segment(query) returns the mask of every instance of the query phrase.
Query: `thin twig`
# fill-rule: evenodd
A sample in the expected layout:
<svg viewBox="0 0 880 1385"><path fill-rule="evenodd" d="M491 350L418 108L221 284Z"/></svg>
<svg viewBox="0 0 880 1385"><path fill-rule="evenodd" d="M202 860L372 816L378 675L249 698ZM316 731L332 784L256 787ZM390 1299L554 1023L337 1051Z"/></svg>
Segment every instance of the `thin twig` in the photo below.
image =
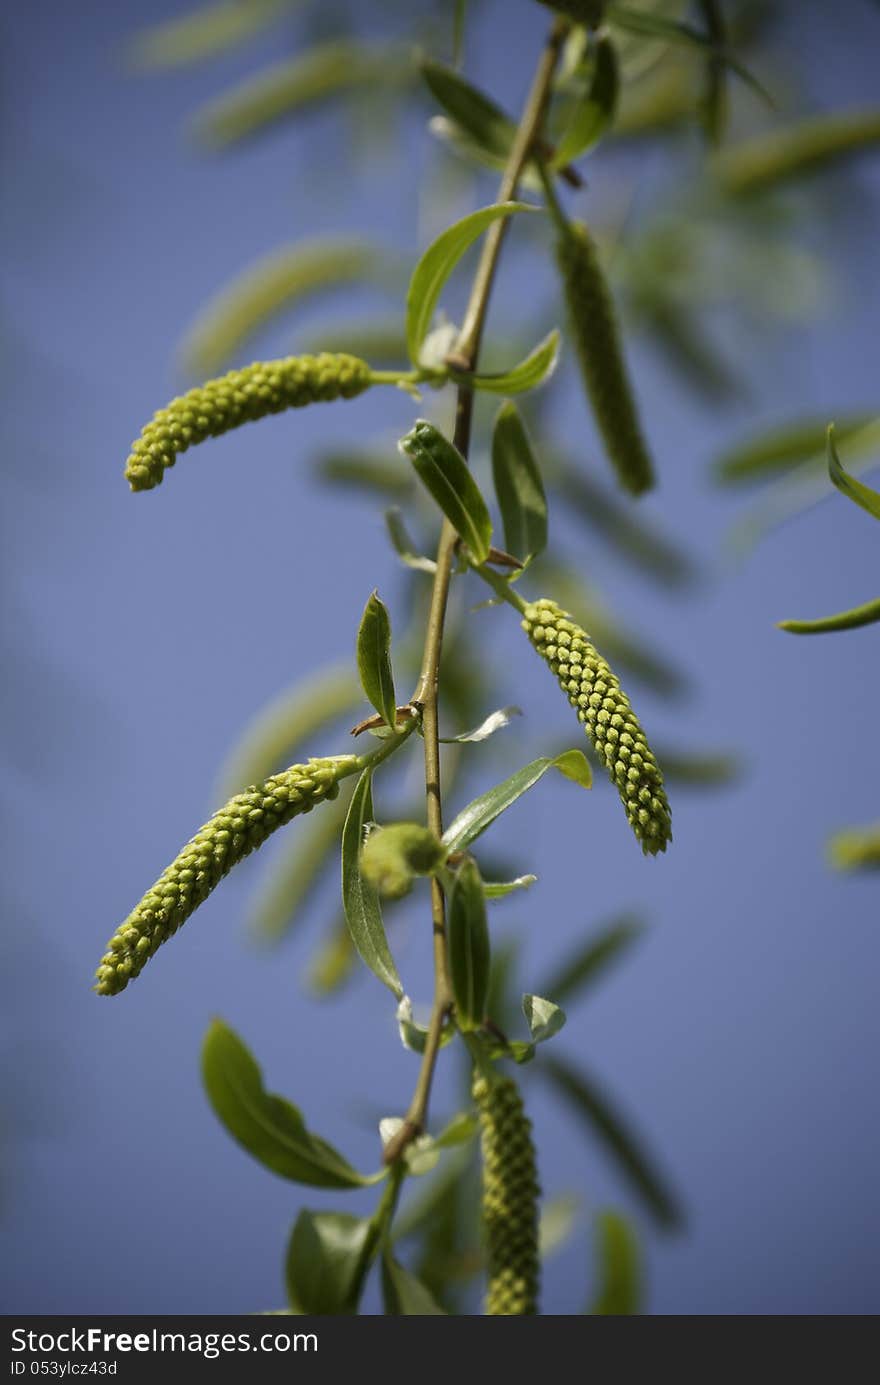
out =
<svg viewBox="0 0 880 1385"><path fill-rule="evenodd" d="M444 521L439 542L422 666L413 701L421 705L425 760L427 824L439 838L443 832L438 715L439 670L449 588L458 536L449 521ZM434 1071L444 1023L452 1005L446 936L444 892L435 876L431 881L435 992L429 1029L416 1088L403 1127L385 1149L385 1162L393 1163L424 1128ZM498 194L498 203L514 200L523 171L540 136L561 47L569 26L566 20L555 22L536 70ZM471 373L476 365L498 261L509 218L495 220L486 233L461 331L447 364ZM469 454L474 393L467 386L458 387L454 443L465 459Z"/></svg>

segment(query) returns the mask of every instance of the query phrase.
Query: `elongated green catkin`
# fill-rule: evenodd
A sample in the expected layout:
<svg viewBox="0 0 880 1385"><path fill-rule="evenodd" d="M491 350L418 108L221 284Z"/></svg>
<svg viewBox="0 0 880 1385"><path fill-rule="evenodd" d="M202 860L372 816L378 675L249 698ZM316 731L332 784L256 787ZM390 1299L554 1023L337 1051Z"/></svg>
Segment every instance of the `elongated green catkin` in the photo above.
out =
<svg viewBox="0 0 880 1385"><path fill-rule="evenodd" d="M614 303L592 239L583 224L572 224L567 233L560 236L555 250L562 279L572 334L587 394L607 452L622 487L637 496L654 484L653 466L643 435L625 361Z"/></svg>
<svg viewBox="0 0 880 1385"><path fill-rule="evenodd" d="M551 600L542 599L525 608L523 626L537 652L549 666L576 712L621 798L631 826L646 855L664 851L672 838L671 815L660 768L649 746L641 726L615 674L590 641L590 637Z"/></svg>
<svg viewBox="0 0 880 1385"><path fill-rule="evenodd" d="M490 1082L478 1076L472 1088L481 1127L482 1171L482 1216L487 1255L487 1279L486 1315L532 1315L536 1314L540 1271L538 1231L538 1199L540 1194L531 1129L516 1083L509 1077Z"/></svg>
<svg viewBox="0 0 880 1385"><path fill-rule="evenodd" d="M156 413L133 444L126 466L126 476L133 491L149 490L161 483L165 470L174 465L178 456L192 446L247 423L292 408L356 396L371 384L371 368L364 360L345 354L322 353L316 356L295 356L237 369L191 390Z"/></svg>
<svg viewBox="0 0 880 1385"><path fill-rule="evenodd" d="M96 973L98 994L111 995L121 992L142 969L163 942L172 936L238 862L260 846L274 831L322 801L336 796L340 779L354 772L359 762L355 755L316 759L294 766L232 797L189 842L112 936Z"/></svg>

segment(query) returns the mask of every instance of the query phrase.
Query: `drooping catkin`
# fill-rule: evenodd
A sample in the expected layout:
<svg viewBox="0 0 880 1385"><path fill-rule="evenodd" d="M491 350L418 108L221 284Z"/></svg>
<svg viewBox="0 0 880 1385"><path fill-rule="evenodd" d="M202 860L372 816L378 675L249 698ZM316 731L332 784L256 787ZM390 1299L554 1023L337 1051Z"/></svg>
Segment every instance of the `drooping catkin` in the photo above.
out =
<svg viewBox="0 0 880 1385"><path fill-rule="evenodd" d="M192 389L156 413L133 444L126 466L126 476L133 491L151 489L161 483L165 470L174 465L178 455L209 437L215 437L241 425L289 409L358 395L371 384L371 368L365 361L349 355L324 353L314 356L290 357L237 369Z"/></svg>
<svg viewBox="0 0 880 1385"><path fill-rule="evenodd" d="M336 796L340 779L358 768L357 756L351 755L311 760L304 764L297 764L232 797L183 848L112 937L96 973L96 992L106 995L119 994L137 976L162 943L173 935L238 862L264 843L274 831L322 801Z"/></svg>
<svg viewBox="0 0 880 1385"><path fill-rule="evenodd" d="M615 674L591 642L586 632L567 618L567 614L549 599L542 599L527 606L522 624L537 652L549 666L578 715L600 759L617 788L630 824L645 853L653 854L664 851L672 838L671 813L660 769L639 722Z"/></svg>
<svg viewBox="0 0 880 1385"><path fill-rule="evenodd" d="M653 466L642 431L624 356L614 303L592 239L583 224L572 224L557 242L556 253L563 284L572 335L587 394L607 452L622 486L636 496L654 484Z"/></svg>
<svg viewBox="0 0 880 1385"><path fill-rule="evenodd" d="M540 1271L538 1240L538 1199L540 1194L531 1129L516 1083L507 1077L491 1081L477 1076L472 1089L481 1127L482 1173L482 1219L486 1247L488 1277L486 1303L486 1315L532 1315L536 1314Z"/></svg>

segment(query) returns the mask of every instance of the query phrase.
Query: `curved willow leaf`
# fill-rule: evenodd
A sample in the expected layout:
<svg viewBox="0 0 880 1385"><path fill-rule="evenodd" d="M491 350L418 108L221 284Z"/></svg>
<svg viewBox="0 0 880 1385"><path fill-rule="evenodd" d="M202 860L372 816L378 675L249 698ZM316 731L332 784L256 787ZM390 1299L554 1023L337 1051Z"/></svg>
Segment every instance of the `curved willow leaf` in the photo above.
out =
<svg viewBox="0 0 880 1385"><path fill-rule="evenodd" d="M353 793L342 836L342 890L343 906L353 942L363 961L400 1001L403 997L403 988L387 941L378 893L360 872L360 858L366 826L373 819L373 808L371 787L372 770L368 768L363 773Z"/></svg>
<svg viewBox="0 0 880 1385"><path fill-rule="evenodd" d="M282 1177L311 1186L337 1189L361 1187L380 1181L385 1172L365 1177L357 1171L335 1149L306 1128L301 1112L290 1102L265 1090L260 1069L249 1051L237 1034L218 1019L213 1021L206 1034L202 1052L202 1075L208 1096L216 1115L235 1140L263 1165Z"/></svg>
<svg viewBox="0 0 880 1385"><path fill-rule="evenodd" d="M154 26L137 34L130 47L132 59L140 67L154 69L177 67L208 59L237 46L277 19L284 11L293 8L298 0L214 0L191 13Z"/></svg>
<svg viewBox="0 0 880 1385"><path fill-rule="evenodd" d="M508 370L489 374L468 374L452 371L452 377L457 381L468 383L476 390L498 394L513 395L537 388L552 376L557 365L561 338L558 329L553 329L528 355Z"/></svg>
<svg viewBox="0 0 880 1385"><path fill-rule="evenodd" d="M259 260L240 274L212 300L199 315L187 334L181 349L184 366L192 373L210 375L229 362L249 339L277 315L290 309L305 299L360 281L375 282L381 262L376 248L362 241L342 239L304 240L275 251Z"/></svg>
<svg viewBox="0 0 880 1385"><path fill-rule="evenodd" d="M778 628L790 633L801 635L809 635L841 631L858 628L880 621L880 597L856 607L829 616L811 620L785 620L778 623Z"/></svg>
<svg viewBox="0 0 880 1385"><path fill-rule="evenodd" d="M601 38L596 45L594 67L589 87L576 104L572 118L556 149L551 164L552 168L560 168L580 158L592 148L612 125L617 107L620 86L617 62L614 46L608 38Z"/></svg>
<svg viewBox="0 0 880 1385"><path fill-rule="evenodd" d="M813 115L790 126L742 141L719 157L715 163L716 175L727 194L738 196L756 193L785 182L819 172L880 142L880 109Z"/></svg>
<svg viewBox="0 0 880 1385"><path fill-rule="evenodd" d="M442 840L451 852L463 850L485 832L494 820L540 780L549 769L554 768L581 787L587 789L591 787L592 777L588 761L580 750L569 750L553 758L545 757L533 761L490 790L476 798L459 813L444 833Z"/></svg>
<svg viewBox="0 0 880 1385"><path fill-rule="evenodd" d="M304 1209L298 1215L291 1234L286 1260L286 1281L292 1311L300 1315L350 1315L355 1313L364 1278L370 1263L370 1244L373 1239L370 1220L343 1213L311 1211Z"/></svg>
<svg viewBox="0 0 880 1385"><path fill-rule="evenodd" d="M597 1215L597 1235L599 1259L599 1286L589 1311L590 1315L637 1315L641 1312L642 1290L642 1271L640 1249L636 1230L630 1221L614 1211L605 1211Z"/></svg>
<svg viewBox="0 0 880 1385"><path fill-rule="evenodd" d="M196 118L196 134L215 147L222 147L262 132L306 109L313 108L340 95L368 87L399 88L415 80L410 52L388 44L374 50L343 39L325 43L291 59L274 65L203 108Z"/></svg>
<svg viewBox="0 0 880 1385"><path fill-rule="evenodd" d="M652 1161L605 1097L583 1071L556 1056L545 1056L536 1071L547 1078L568 1103L572 1111L605 1145L635 1191L659 1224L668 1228L680 1225L682 1216L677 1200L653 1165Z"/></svg>
<svg viewBox="0 0 880 1385"><path fill-rule="evenodd" d="M265 779L271 773L309 738L326 726L357 709L361 698L360 682L350 668L342 667L325 670L308 678L277 698L252 721L231 754L221 773L217 797L223 801L246 785Z"/></svg>
<svg viewBox="0 0 880 1385"><path fill-rule="evenodd" d="M447 1311L437 1303L430 1291L423 1283L395 1260L386 1248L382 1260L382 1283L383 1301L386 1315L445 1315Z"/></svg>
<svg viewBox="0 0 880 1385"><path fill-rule="evenodd" d="M356 652L362 687L367 698L392 731L396 726L396 699L391 661L391 623L387 608L378 595L378 591L374 589L367 601L357 635Z"/></svg>
<svg viewBox="0 0 880 1385"><path fill-rule="evenodd" d="M722 485L748 483L777 475L807 461L820 458L826 454L827 438L827 420L815 418L798 421L768 430L725 452L713 464L713 478ZM880 419L875 412L845 415L842 422L835 423L835 438L860 454L880 446Z"/></svg>
<svg viewBox="0 0 880 1385"><path fill-rule="evenodd" d="M851 476L844 470L837 453L834 441L835 425L829 425L827 432L827 461L830 478L837 489L875 519L880 519L880 493Z"/></svg>
<svg viewBox="0 0 880 1385"><path fill-rule="evenodd" d="M467 250L494 222L520 212L538 212L539 208L526 203L509 202L502 204L493 204L470 213L442 232L421 256L412 274L407 294L406 331L409 354L413 364L418 365L423 344L431 328L439 298L449 277Z"/></svg>

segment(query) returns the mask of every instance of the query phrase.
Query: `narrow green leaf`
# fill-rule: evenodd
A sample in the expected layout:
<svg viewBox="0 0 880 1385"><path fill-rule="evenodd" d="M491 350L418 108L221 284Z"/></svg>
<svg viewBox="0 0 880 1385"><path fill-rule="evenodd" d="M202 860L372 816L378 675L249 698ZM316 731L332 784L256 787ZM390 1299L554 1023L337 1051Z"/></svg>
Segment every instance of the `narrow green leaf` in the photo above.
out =
<svg viewBox="0 0 880 1385"><path fill-rule="evenodd" d="M432 424L425 420L419 420L400 441L399 448L410 460L419 478L468 547L475 561L482 564L488 556L492 533L492 525L487 506L464 459L451 442Z"/></svg>
<svg viewBox="0 0 880 1385"><path fill-rule="evenodd" d="M492 736L499 730L503 729L509 725L513 717L522 715L521 708L511 705L497 710L490 714L487 718L471 731L452 737L440 737L441 743L448 744L463 743L480 743Z"/></svg>
<svg viewBox="0 0 880 1385"><path fill-rule="evenodd" d="M448 924L450 973L457 1020L460 1029L466 1031L479 1028L485 1019L491 961L489 936L482 880L475 862L468 857L456 872L450 898Z"/></svg>
<svg viewBox="0 0 880 1385"><path fill-rule="evenodd" d="M644 934L645 926L641 920L630 915L625 915L605 927L584 944L578 946L542 986L542 992L557 997L558 1001L577 995L594 983L605 971L607 967Z"/></svg>
<svg viewBox="0 0 880 1385"><path fill-rule="evenodd" d="M827 430L827 461L830 478L837 489L848 498L876 519L880 519L880 493L850 475L844 470L835 446L834 437L835 427L832 423Z"/></svg>
<svg viewBox="0 0 880 1385"><path fill-rule="evenodd" d="M220 774L216 797L217 802L224 802L248 785L260 782L284 765L292 762L301 746L326 727L358 707L360 695L359 683L349 666L322 671L299 683L273 701L247 726L243 735L232 751Z"/></svg>
<svg viewBox="0 0 880 1385"><path fill-rule="evenodd" d="M364 838L365 826L373 817L371 785L372 771L368 768L363 772L354 791L342 835L342 894L344 911L354 945L363 961L400 1001L403 995L403 988L387 942L379 898L374 888L362 877L360 869L360 853Z"/></svg>
<svg viewBox="0 0 880 1385"><path fill-rule="evenodd" d="M436 1301L424 1284L396 1261L387 1248L383 1251L382 1266L382 1283L383 1301L386 1315L445 1315L445 1311Z"/></svg>
<svg viewBox="0 0 880 1385"><path fill-rule="evenodd" d="M369 701L391 729L396 727L396 700L390 656L391 636L391 625L387 609L374 589L366 604L357 635L357 660L362 686Z"/></svg>
<svg viewBox="0 0 880 1385"><path fill-rule="evenodd" d="M640 1250L636 1230L630 1222L618 1213L608 1210L598 1214L596 1221L599 1268L599 1286L589 1311L590 1315L637 1315L641 1312L642 1292L642 1271Z"/></svg>
<svg viewBox="0 0 880 1385"><path fill-rule="evenodd" d="M699 7L705 27L707 37L714 49L707 55L705 86L701 107L702 121L709 143L717 148L721 143L727 122L728 106L724 62L718 55L724 50L727 40L725 19L720 0L699 0Z"/></svg>
<svg viewBox="0 0 880 1385"><path fill-rule="evenodd" d="M620 85L616 53L611 39L601 38L596 45L594 66L590 85L582 100L578 102L574 115L555 151L552 167L557 169L577 160L596 144L613 122L617 106Z"/></svg>
<svg viewBox="0 0 880 1385"><path fill-rule="evenodd" d="M456 72L436 62L426 61L421 64L421 73L432 94L443 109L479 146L496 159L504 160L508 157L516 132L516 125L491 99Z"/></svg>
<svg viewBox="0 0 880 1385"><path fill-rule="evenodd" d="M556 1056L546 1056L537 1068L538 1073L549 1080L590 1133L599 1137L634 1190L659 1224L668 1228L681 1225L682 1214L676 1199L639 1142L594 1083L585 1073Z"/></svg>
<svg viewBox="0 0 880 1385"><path fill-rule="evenodd" d="M533 1044L542 1043L555 1036L562 1028L566 1022L566 1015L560 1006L540 996L526 993L522 998L522 1009L528 1024Z"/></svg>
<svg viewBox="0 0 880 1385"><path fill-rule="evenodd" d="M863 627L880 621L880 598L856 607L825 617L809 620L785 620L778 623L778 628L790 633L801 635L809 635L841 631Z"/></svg>
<svg viewBox="0 0 880 1385"><path fill-rule="evenodd" d="M495 220L520 212L533 212L540 209L523 203L511 202L489 206L473 212L445 230L424 253L415 268L408 289L406 314L408 351L413 364L418 366L422 344L430 329L441 293L450 275L466 251Z"/></svg>
<svg viewBox="0 0 880 1385"><path fill-rule="evenodd" d="M360 282L374 281L382 261L375 247L359 240L326 238L319 240L304 240L274 251L252 264L216 295L199 314L186 335L181 350L184 367L192 374L207 376L216 374L240 353L245 344L260 330L281 313L317 296Z"/></svg>
<svg viewBox="0 0 880 1385"><path fill-rule="evenodd" d="M352 1315L355 1311L367 1264L371 1229L370 1220L348 1214L302 1210L298 1215L289 1242L286 1263L286 1281L291 1308L297 1313L307 1315Z"/></svg>
<svg viewBox="0 0 880 1385"><path fill-rule="evenodd" d="M281 122L332 100L341 94L379 87L388 90L400 89L411 82L414 76L410 53L400 46L386 43L371 49L347 39L329 41L265 69L202 108L195 120L195 133L212 147L221 148L272 129Z"/></svg>
<svg viewBox="0 0 880 1385"><path fill-rule="evenodd" d="M490 374L472 374L451 370L450 375L455 381L467 384L474 389L496 394L513 395L529 391L541 385L554 373L558 360L561 340L559 330L553 329L525 358L507 371Z"/></svg>
<svg viewBox="0 0 880 1385"><path fill-rule="evenodd" d="M156 25L136 35L130 50L133 61L140 67L154 69L178 67L208 59L237 46L277 18L284 10L292 7L293 0L213 0L195 11Z"/></svg>
<svg viewBox="0 0 880 1385"><path fill-rule="evenodd" d="M758 481L788 470L801 463L827 454L827 423L820 419L806 419L769 430L724 453L713 464L713 476L718 483L728 485ZM862 452L880 445L880 421L875 413L860 413L847 416L834 426L837 440Z"/></svg>
<svg viewBox="0 0 880 1385"><path fill-rule="evenodd" d="M502 405L495 419L492 442L492 465L495 490L503 520L506 550L523 559L539 555L546 548L548 526L546 497L539 466L524 424L515 404L509 401Z"/></svg>
<svg viewBox="0 0 880 1385"><path fill-rule="evenodd" d="M505 882L484 882L484 891L486 899L493 899L502 898L516 891L530 888L537 880L537 875L527 874Z"/></svg>
<svg viewBox="0 0 880 1385"><path fill-rule="evenodd" d="M436 562L419 553L406 528L402 513L399 508L393 507L385 512L385 518L387 533L394 549L405 565L413 569L433 574L436 570Z"/></svg>
<svg viewBox="0 0 880 1385"><path fill-rule="evenodd" d="M554 758L542 757L528 764L497 786L476 798L457 816L444 833L443 840L450 852L463 850L481 835L501 813L507 809L540 780L549 769L554 768L584 788L591 787L592 777L588 761L581 750L570 750Z"/></svg>
<svg viewBox="0 0 880 1385"><path fill-rule="evenodd" d="M265 1092L259 1067L239 1037L220 1020L214 1020L208 1029L202 1049L202 1076L209 1099L216 1115L235 1140L266 1168L292 1181L323 1188L351 1188L369 1185L385 1174L368 1177L360 1174L331 1146L307 1130L301 1112L284 1098Z"/></svg>

